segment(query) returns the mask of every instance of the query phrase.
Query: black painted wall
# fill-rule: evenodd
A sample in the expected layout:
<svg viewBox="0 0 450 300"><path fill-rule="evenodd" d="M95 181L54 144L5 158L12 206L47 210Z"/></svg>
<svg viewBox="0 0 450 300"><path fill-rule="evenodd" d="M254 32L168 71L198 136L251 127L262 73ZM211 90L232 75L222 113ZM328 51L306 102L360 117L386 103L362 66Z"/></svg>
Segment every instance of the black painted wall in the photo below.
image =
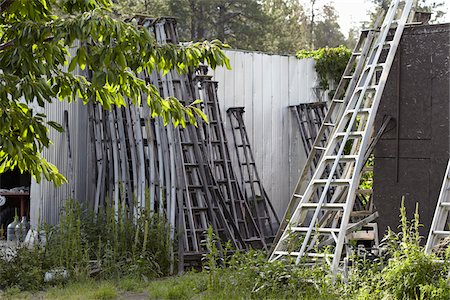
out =
<svg viewBox="0 0 450 300"><path fill-rule="evenodd" d="M450 75L449 71L450 37L450 24L416 26L405 29L380 105L376 119L377 129L385 116L390 115L392 119L381 139L375 147L374 184L374 202L380 214L378 222L380 237L384 234L388 226L396 230L399 224L399 210L402 196L404 196L409 217L412 218L416 203L419 203L420 220L424 225L420 234L426 238L430 226L449 155L449 129Z"/></svg>

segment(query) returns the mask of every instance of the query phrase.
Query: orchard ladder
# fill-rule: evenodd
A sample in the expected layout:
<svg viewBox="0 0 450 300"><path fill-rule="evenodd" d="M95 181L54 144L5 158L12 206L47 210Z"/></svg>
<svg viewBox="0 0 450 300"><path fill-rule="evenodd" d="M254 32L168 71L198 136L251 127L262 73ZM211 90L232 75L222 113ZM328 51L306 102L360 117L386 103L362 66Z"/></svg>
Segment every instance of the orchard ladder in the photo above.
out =
<svg viewBox="0 0 450 300"><path fill-rule="evenodd" d="M316 169L303 195L295 194L300 200L291 217L288 224L270 257L271 261L287 258L294 258L296 263L323 260L330 264L332 273L337 273L348 230L354 225L349 223L350 215L354 206L356 191L359 185L361 171L365 161L365 154L371 138L375 117L388 76L409 14L412 6L412 0L394 0L390 5L375 41L372 45L360 76L354 74L354 78L359 78L339 123L330 125L336 128L329 139ZM339 212L334 218L320 218L330 210ZM321 247L321 241L332 240L331 244ZM343 167L343 172L338 172L338 165ZM334 197L342 192L345 196ZM394 33L390 34L392 28Z"/></svg>
<svg viewBox="0 0 450 300"><path fill-rule="evenodd" d="M199 95L203 102L204 106L204 110L208 117L209 122L203 126L205 136L205 140L208 151L210 162L210 166L219 188L233 217L234 221L246 244L255 248L263 248L267 250L266 242L261 234L261 230L258 226L240 187L233 171L230 154L223 124L217 96L217 86L218 82L212 80L212 76L207 75L197 74L196 78L200 84Z"/></svg>
<svg viewBox="0 0 450 300"><path fill-rule="evenodd" d="M279 229L275 238L275 242L278 241L287 225L287 221L298 204L299 198L295 196L303 193L316 169L318 162L322 156L328 139L333 132L335 128L334 124L338 123L342 117L345 109L358 81L374 39L378 29L376 24L373 30L363 30L353 50L352 54L341 79L335 93L322 124L317 135L308 157L290 200L288 207L282 221Z"/></svg>
<svg viewBox="0 0 450 300"><path fill-rule="evenodd" d="M325 117L327 109L326 102L316 102L312 103L302 103L298 105L293 105L289 107L295 117L296 121L300 131L301 137L305 151L307 155L310 153L316 139L318 133Z"/></svg>
<svg viewBox="0 0 450 300"><path fill-rule="evenodd" d="M233 137L235 147L241 182L241 186L254 216L259 227L268 244L272 244L277 229L279 225L279 220L267 193L262 184L256 165L243 118L244 107L232 107L227 110Z"/></svg>

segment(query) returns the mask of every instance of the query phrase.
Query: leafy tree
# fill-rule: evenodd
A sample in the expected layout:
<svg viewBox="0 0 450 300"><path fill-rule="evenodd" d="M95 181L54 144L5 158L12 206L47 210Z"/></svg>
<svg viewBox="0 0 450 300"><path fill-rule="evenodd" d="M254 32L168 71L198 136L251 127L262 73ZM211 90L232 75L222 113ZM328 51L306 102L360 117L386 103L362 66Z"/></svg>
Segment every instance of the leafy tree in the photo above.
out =
<svg viewBox="0 0 450 300"><path fill-rule="evenodd" d="M18 168L21 172L30 172L39 182L43 177L59 185L66 180L52 164L46 161L39 153L51 144L48 135L48 125L61 132L61 126L32 109L33 104L43 108L49 103L57 99L73 102L80 98L84 103L95 101L107 109L114 105L124 106L126 97L136 104L146 100L151 108L153 116L162 115L167 123L171 119L175 122L184 125L186 117L195 123L194 114L202 114L196 107L184 107L174 98L162 99L155 88L137 77L141 71L150 72L155 69L165 72L173 68L180 72L186 72L188 68L197 66L203 61L214 67L218 64L228 65L228 61L221 49L223 45L218 41L188 44L184 46L174 45L157 45L154 39L146 29L111 18L109 14L110 0L3 0L0 4L0 152L0 173ZM92 74L92 78L70 73L78 67ZM70 57L67 49L81 42L75 56ZM63 66L68 66L68 71L64 70Z"/></svg>
<svg viewBox="0 0 450 300"><path fill-rule="evenodd" d="M351 49L353 49L355 46L360 35L361 31L361 30L360 26L352 26L349 30L347 39L346 40L345 45Z"/></svg>
<svg viewBox="0 0 450 300"><path fill-rule="evenodd" d="M260 46L263 40L264 33L267 22L259 1L255 0L238 1L234 0L168 0L169 14L178 18L181 39L197 41L216 38L237 48L261 50Z"/></svg>
<svg viewBox="0 0 450 300"><path fill-rule="evenodd" d="M299 49L308 47L308 38L307 17L303 7L297 0L267 0L263 2L263 9L270 21L270 25L267 29L264 44L264 50L267 51L277 53L294 53Z"/></svg>
<svg viewBox="0 0 450 300"><path fill-rule="evenodd" d="M118 15L125 17L132 17L137 14L143 14L155 17L169 15L168 6L168 0L112 0L113 4L113 11Z"/></svg>
<svg viewBox="0 0 450 300"><path fill-rule="evenodd" d="M345 38L340 30L340 26L338 23L338 16L334 7L330 5L324 5L321 10L320 17L319 21L313 25L314 39L314 45L316 48L329 47L337 47L340 45L345 44Z"/></svg>

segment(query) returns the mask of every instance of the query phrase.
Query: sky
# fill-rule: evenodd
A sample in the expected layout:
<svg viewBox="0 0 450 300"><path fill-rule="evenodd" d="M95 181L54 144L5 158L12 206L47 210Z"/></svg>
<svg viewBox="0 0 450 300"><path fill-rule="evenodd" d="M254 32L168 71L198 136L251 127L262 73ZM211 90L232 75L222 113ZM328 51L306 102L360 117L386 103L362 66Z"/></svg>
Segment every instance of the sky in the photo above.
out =
<svg viewBox="0 0 450 300"><path fill-rule="evenodd" d="M352 26L356 26L361 27L361 22L368 21L369 19L368 12L373 6L370 0L317 0L316 8L328 3L333 3L333 5L336 9L339 15L339 22L342 32L347 36L349 31ZM445 21L450 23L450 0L445 0L445 10L449 13L447 13ZM306 0L300 0L305 6L310 11L310 1Z"/></svg>

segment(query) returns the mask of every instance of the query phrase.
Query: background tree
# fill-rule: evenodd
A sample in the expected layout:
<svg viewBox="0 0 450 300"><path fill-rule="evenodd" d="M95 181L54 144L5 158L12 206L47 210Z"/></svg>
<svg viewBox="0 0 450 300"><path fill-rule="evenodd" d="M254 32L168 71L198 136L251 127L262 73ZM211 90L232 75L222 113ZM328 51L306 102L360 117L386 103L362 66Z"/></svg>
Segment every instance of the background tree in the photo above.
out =
<svg viewBox="0 0 450 300"><path fill-rule="evenodd" d="M346 40L344 36L340 30L340 26L338 22L338 16L335 9L332 5L324 5L321 9L318 15L318 20L313 26L314 40L314 44L315 48L330 47L337 47L341 45L345 44Z"/></svg>
<svg viewBox="0 0 450 300"><path fill-rule="evenodd" d="M108 110L112 105L125 105L128 98L135 104L146 100L151 109L153 116L162 115L167 123L171 119L176 123L185 124L185 119L194 120L194 114L203 114L195 107L184 107L175 98L162 99L155 88L137 77L142 70L149 73L153 70L167 71L173 68L180 72L186 72L188 68L197 66L203 61L214 67L219 63L228 65L228 60L220 49L223 45L218 41L188 44L184 46L168 44L162 46L158 45L148 31L137 26L114 19L108 14L112 3L108 0L3 0L0 5L0 173L10 170L18 169L22 172L30 172L39 182L43 176L57 184L64 182L64 178L53 165L40 156L40 152L51 143L48 136L48 126L62 131L61 125L46 119L45 115L32 109L33 104L43 108L56 99L71 101L83 100L84 104L94 100ZM90 73L92 77L70 73L77 67ZM77 49L76 56L70 57L67 49L78 44L83 45ZM63 69L68 64L68 72Z"/></svg>
<svg viewBox="0 0 450 300"><path fill-rule="evenodd" d="M263 7L264 13L268 16L270 24L267 28L263 47L264 51L275 53L294 53L299 49L308 47L308 38L307 17L303 7L297 0L267 0L263 2Z"/></svg>

